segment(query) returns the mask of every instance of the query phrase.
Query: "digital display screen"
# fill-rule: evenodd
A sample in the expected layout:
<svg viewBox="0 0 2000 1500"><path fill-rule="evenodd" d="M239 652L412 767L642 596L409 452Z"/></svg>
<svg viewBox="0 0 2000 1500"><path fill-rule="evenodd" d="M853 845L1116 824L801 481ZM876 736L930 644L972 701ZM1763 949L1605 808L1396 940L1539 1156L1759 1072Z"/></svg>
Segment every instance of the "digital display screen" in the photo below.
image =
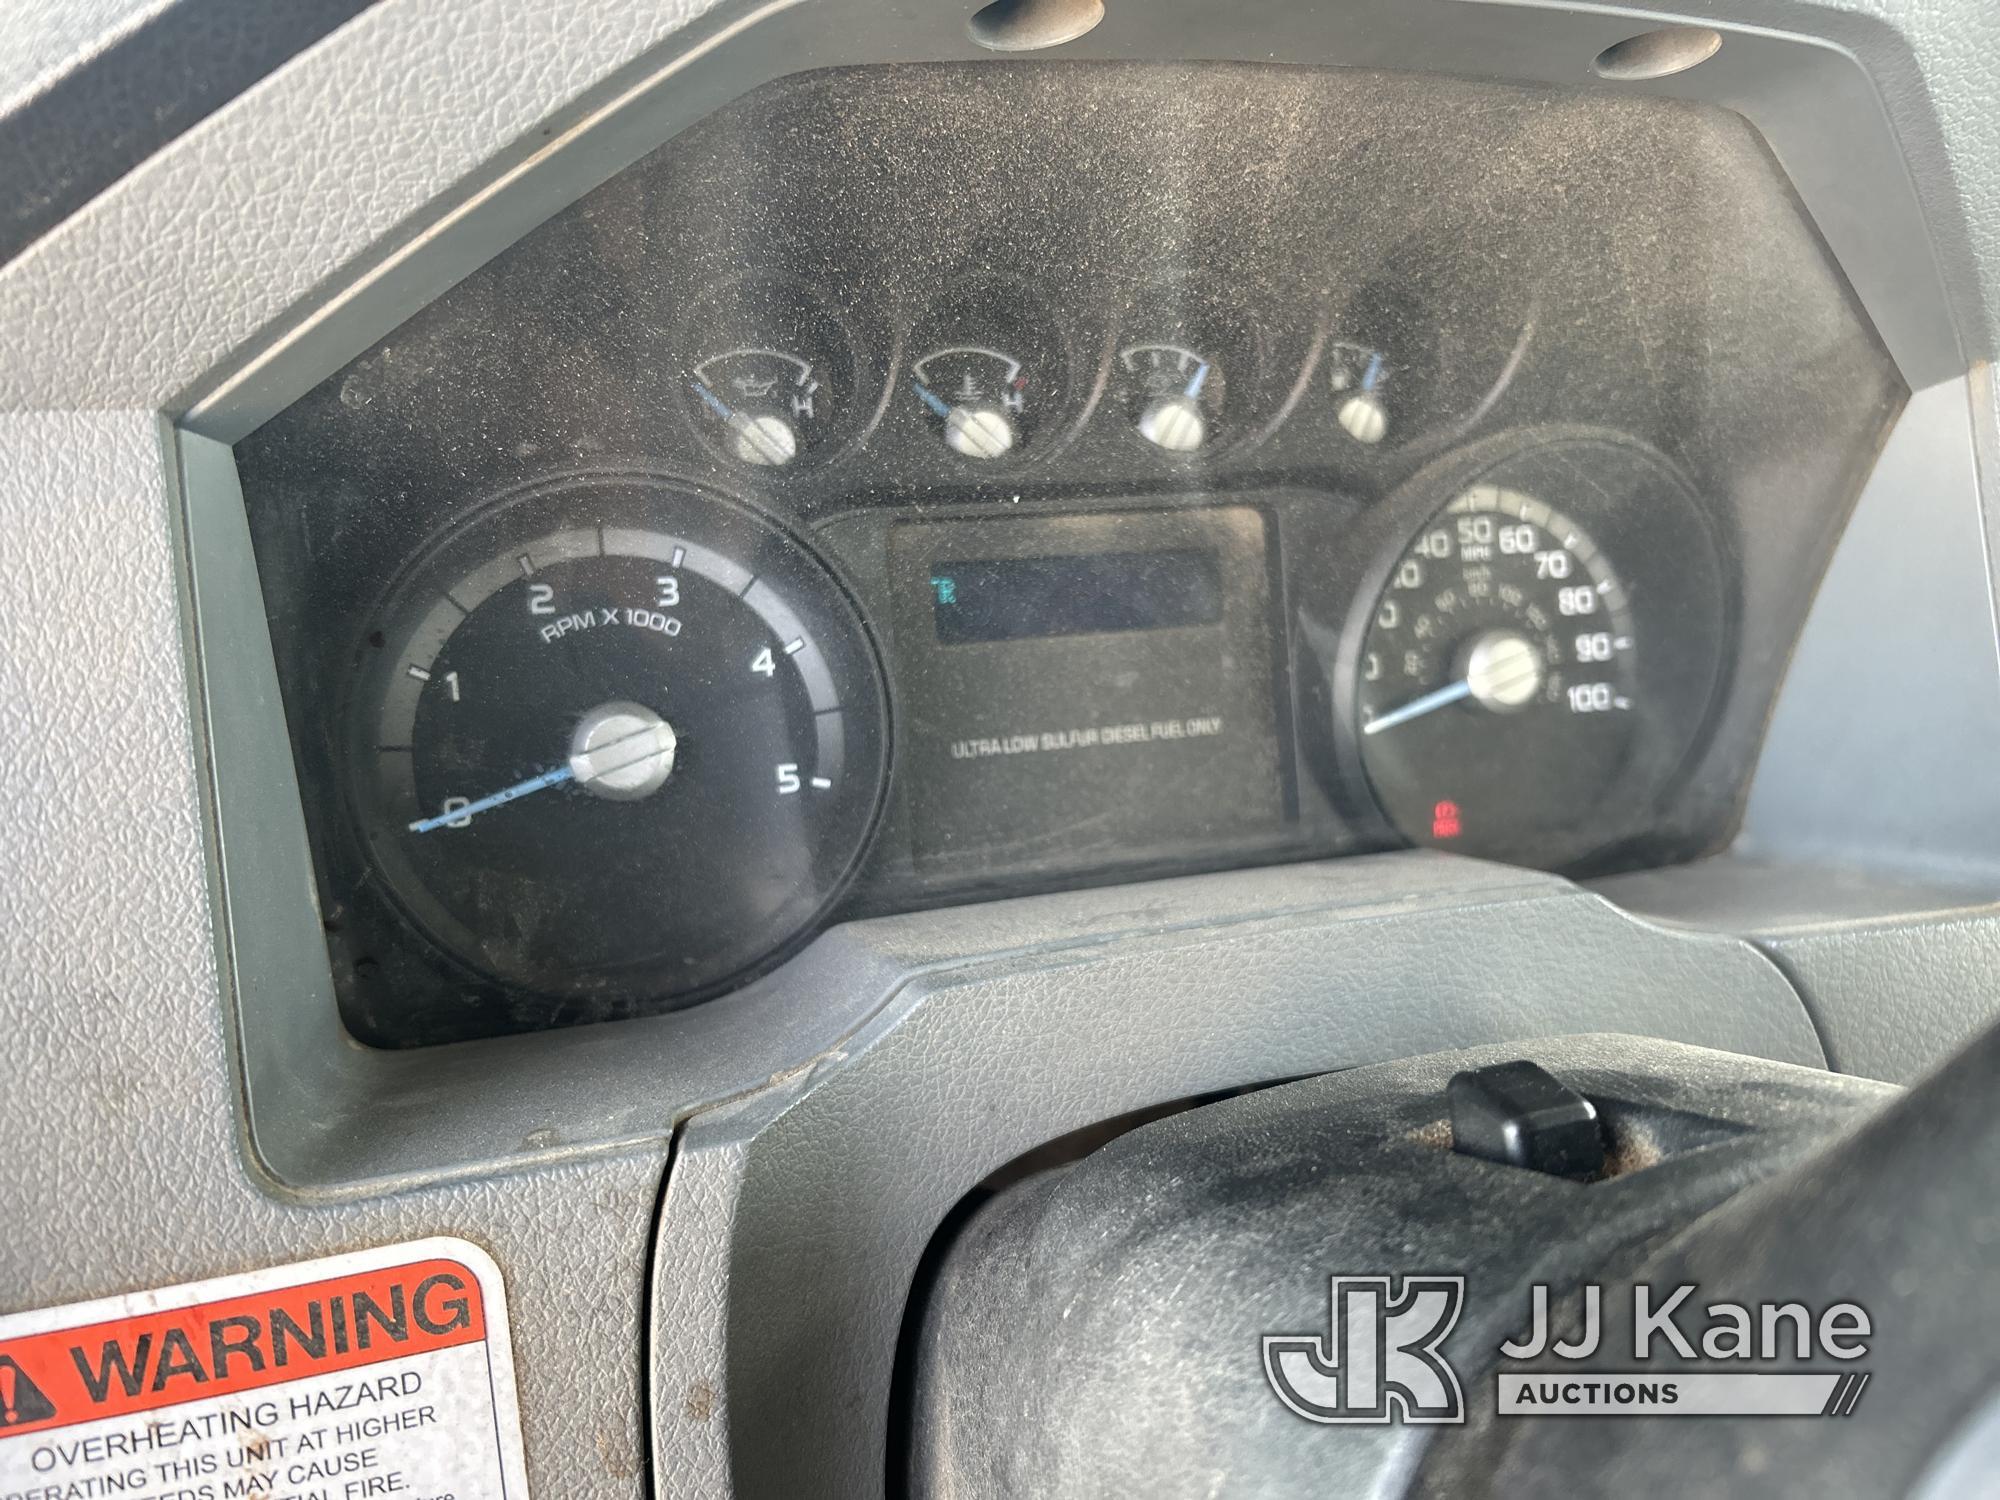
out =
<svg viewBox="0 0 2000 1500"><path fill-rule="evenodd" d="M942 519L899 523L891 531L894 645L910 850L915 868L927 876L975 880L1221 850L1272 837L1286 822L1286 743L1271 572L1271 530L1261 509L1230 503L1166 510Z"/></svg>
<svg viewBox="0 0 2000 1500"><path fill-rule="evenodd" d="M938 641L950 645L1215 625L1223 616L1223 591L1221 561L1214 551L1185 549L937 562L929 580Z"/></svg>

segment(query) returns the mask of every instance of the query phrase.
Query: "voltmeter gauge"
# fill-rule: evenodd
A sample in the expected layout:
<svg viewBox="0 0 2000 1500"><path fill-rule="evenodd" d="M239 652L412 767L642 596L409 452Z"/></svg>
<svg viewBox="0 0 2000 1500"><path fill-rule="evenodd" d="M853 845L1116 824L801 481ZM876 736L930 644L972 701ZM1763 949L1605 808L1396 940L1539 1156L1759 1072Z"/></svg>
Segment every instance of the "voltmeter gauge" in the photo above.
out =
<svg viewBox="0 0 2000 1500"><path fill-rule="evenodd" d="M1326 363L1328 387L1333 398L1336 419L1351 440L1369 447L1379 444L1389 437L1392 420L1391 392L1393 369L1385 353L1366 344L1336 340L1329 348Z"/></svg>
<svg viewBox="0 0 2000 1500"><path fill-rule="evenodd" d="M852 872L874 822L885 778L885 696L873 648L845 590L798 538L736 504L640 474L573 477L502 500L438 544L395 586L363 648L352 713L351 785L361 833L379 874L413 923L477 974L536 993L590 999L694 1000L756 968L806 932Z"/></svg>

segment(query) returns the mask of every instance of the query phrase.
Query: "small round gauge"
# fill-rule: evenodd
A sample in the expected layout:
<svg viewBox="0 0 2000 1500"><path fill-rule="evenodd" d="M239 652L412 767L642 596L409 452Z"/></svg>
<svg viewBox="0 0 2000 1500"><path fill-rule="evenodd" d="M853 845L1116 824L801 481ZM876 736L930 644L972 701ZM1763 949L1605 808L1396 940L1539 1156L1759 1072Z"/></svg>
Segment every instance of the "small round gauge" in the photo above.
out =
<svg viewBox="0 0 2000 1500"><path fill-rule="evenodd" d="M1523 257L1504 228L1496 241L1486 225L1449 228L1432 224L1400 240L1383 257L1379 271L1353 287L1334 310L1321 379L1324 400L1338 430L1335 442L1356 458L1370 451L1434 452L1461 442L1505 396L1532 343L1536 320L1532 292L1517 271ZM1482 253L1467 255L1466 246L1477 243Z"/></svg>
<svg viewBox="0 0 2000 1500"><path fill-rule="evenodd" d="M1694 502L1664 461L1634 443L1588 438L1528 442L1496 465L1465 471L1391 564L1360 633L1351 694L1354 739L1367 783L1392 824L1412 841L1545 864L1563 863L1644 827L1650 800L1693 739L1716 677L1723 620L1719 570ZM1635 563L1637 576L1626 574L1596 538L1608 526Z"/></svg>
<svg viewBox="0 0 2000 1500"><path fill-rule="evenodd" d="M1224 360L1187 344L1165 341L1128 344L1117 352L1114 374L1124 389L1128 420L1137 436L1165 453L1190 455L1214 444L1225 427L1229 380Z"/></svg>
<svg viewBox="0 0 2000 1500"><path fill-rule="evenodd" d="M1328 386L1339 425L1353 441L1371 447L1382 443L1390 434L1393 369L1385 353L1364 343L1337 339L1329 345L1326 356Z"/></svg>
<svg viewBox="0 0 2000 1500"><path fill-rule="evenodd" d="M1259 341L1246 317L1178 284L1145 287L1113 359L1110 373L1116 400L1133 435L1163 455L1182 459L1223 449L1245 433L1258 385Z"/></svg>
<svg viewBox="0 0 2000 1500"><path fill-rule="evenodd" d="M647 476L588 476L552 483L495 504L432 550L391 593L364 650L353 713L352 784L362 837L391 891L419 927L478 973L546 996L690 1001L754 969L806 931L843 885L871 832L885 779L886 701L873 648L845 591L798 540L737 505Z"/></svg>
<svg viewBox="0 0 2000 1500"><path fill-rule="evenodd" d="M1029 458L1062 418L1068 383L1068 361L1060 333L1030 292L1012 281L992 280L961 287L923 318L913 335L907 385L910 401L946 449L959 458L984 466Z"/></svg>
<svg viewBox="0 0 2000 1500"><path fill-rule="evenodd" d="M689 349L684 392L688 413L707 443L733 464L773 471L831 457L853 436L865 406L853 343L843 322L808 289L778 277L745 277L710 292L690 315L684 337Z"/></svg>
<svg viewBox="0 0 2000 1500"><path fill-rule="evenodd" d="M1254 328L1242 314L1179 286L1152 287L1142 294L1139 310L1127 319L1124 336L1111 365L1111 381L1126 422L1135 436L1161 454L1181 459L1225 449L1249 433L1261 375L1261 344Z"/></svg>

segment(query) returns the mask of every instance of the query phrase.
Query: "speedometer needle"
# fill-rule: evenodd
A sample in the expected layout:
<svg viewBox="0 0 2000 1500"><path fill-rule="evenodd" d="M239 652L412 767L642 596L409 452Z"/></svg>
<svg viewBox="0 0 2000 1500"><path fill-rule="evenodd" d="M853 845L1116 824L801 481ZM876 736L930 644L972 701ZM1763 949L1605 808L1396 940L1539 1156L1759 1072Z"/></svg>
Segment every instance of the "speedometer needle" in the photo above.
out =
<svg viewBox="0 0 2000 1500"><path fill-rule="evenodd" d="M1462 679L1425 694L1389 712L1370 719L1362 728L1363 735L1373 735L1450 705L1471 696L1473 689L1469 678Z"/></svg>

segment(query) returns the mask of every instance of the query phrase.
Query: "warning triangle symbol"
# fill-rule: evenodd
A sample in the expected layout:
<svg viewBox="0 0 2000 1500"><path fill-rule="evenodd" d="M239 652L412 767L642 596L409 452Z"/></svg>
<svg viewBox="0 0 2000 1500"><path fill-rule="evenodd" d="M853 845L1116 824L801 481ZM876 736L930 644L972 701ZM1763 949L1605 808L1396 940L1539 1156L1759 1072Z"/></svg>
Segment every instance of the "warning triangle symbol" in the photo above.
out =
<svg viewBox="0 0 2000 1500"><path fill-rule="evenodd" d="M44 1421L56 1415L56 1407L10 1356L0 1354L0 1431L16 1426Z"/></svg>

